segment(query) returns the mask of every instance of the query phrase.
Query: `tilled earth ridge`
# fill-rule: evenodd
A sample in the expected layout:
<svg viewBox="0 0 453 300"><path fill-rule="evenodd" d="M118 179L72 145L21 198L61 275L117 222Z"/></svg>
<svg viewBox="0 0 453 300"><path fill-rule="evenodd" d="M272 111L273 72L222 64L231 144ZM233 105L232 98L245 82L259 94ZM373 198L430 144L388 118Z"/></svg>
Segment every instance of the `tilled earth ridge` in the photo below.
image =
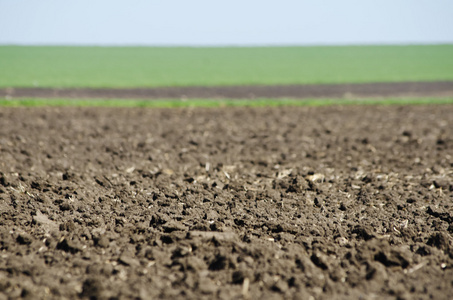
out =
<svg viewBox="0 0 453 300"><path fill-rule="evenodd" d="M113 98L140 99L189 98L224 98L243 99L266 98L294 98L298 99L311 98L360 98L375 97L379 98L386 97L453 97L453 81L439 81L437 82L404 82L340 84L298 85L252 86L237 86L199 87L195 86L183 87L137 88L110 89L106 88L85 89L81 88L10 88L0 89L0 97L11 99L32 97L49 98L98 98L109 99Z"/></svg>
<svg viewBox="0 0 453 300"><path fill-rule="evenodd" d="M453 106L347 106L315 108L300 107L203 109L3 108L0 112L0 299L153 299L230 299L234 298L257 299L450 299L453 294Z"/></svg>

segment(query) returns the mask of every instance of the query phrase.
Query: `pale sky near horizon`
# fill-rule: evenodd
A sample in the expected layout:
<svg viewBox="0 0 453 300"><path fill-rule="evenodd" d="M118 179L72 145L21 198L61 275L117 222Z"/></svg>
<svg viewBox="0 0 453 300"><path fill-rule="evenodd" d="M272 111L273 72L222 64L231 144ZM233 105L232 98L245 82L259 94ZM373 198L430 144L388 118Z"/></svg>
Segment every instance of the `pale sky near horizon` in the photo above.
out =
<svg viewBox="0 0 453 300"><path fill-rule="evenodd" d="M182 46L221 46L234 45L243 46L266 45L327 45L364 44L412 44L453 43L453 0L301 0L281 0L277 1L251 0L210 1L206 0L168 0L154 1L134 0L130 1L108 0L0 0L0 44L63 45L131 45Z"/></svg>

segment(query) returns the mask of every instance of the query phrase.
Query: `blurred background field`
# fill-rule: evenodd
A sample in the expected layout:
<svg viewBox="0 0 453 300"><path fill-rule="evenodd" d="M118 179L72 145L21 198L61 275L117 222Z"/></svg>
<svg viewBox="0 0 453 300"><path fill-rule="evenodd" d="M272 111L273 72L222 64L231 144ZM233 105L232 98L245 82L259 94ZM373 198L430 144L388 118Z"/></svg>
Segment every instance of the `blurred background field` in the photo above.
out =
<svg viewBox="0 0 453 300"><path fill-rule="evenodd" d="M453 81L453 45L418 45L384 46L252 47L85 47L63 46L0 46L0 87L54 87L123 88L146 87L255 85L273 85L386 82L421 81Z"/></svg>
<svg viewBox="0 0 453 300"><path fill-rule="evenodd" d="M204 107L268 107L291 106L310 106L355 105L425 105L448 104L453 104L453 98L431 98L427 97L417 98L391 98L369 99L288 99L260 98L252 100L248 99L162 99L153 100L127 99L71 99L63 98L59 99L39 98L27 98L11 100L4 99L0 99L0 107L38 107L42 106L71 107L121 107L160 108Z"/></svg>

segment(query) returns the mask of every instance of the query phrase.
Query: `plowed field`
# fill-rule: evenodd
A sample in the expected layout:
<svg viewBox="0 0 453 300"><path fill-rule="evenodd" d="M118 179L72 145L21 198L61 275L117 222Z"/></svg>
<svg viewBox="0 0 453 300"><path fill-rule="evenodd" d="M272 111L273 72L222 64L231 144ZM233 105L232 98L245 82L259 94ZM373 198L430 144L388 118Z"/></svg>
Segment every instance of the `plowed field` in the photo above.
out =
<svg viewBox="0 0 453 300"><path fill-rule="evenodd" d="M41 299L178 299L182 298L197 299L451 299L453 289L453 105L441 106L362 106L194 109L49 108L0 108L0 299L18 298Z"/></svg>

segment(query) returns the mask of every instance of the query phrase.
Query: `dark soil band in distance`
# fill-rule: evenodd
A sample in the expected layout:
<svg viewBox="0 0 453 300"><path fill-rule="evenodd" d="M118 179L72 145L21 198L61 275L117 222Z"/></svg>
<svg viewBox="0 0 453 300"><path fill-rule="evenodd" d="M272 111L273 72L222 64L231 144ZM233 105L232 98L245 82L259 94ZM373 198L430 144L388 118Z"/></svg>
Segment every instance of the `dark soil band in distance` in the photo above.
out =
<svg viewBox="0 0 453 300"><path fill-rule="evenodd" d="M247 99L262 98L292 98L296 99L319 98L363 98L386 97L453 97L453 82L445 81L437 82L406 82L384 83L340 84L261 86L234 86L212 87L170 87L148 88L124 88L120 89L104 88L89 89L85 88L10 88L0 89L0 97L5 98L89 98L116 99L150 99L181 98Z"/></svg>

